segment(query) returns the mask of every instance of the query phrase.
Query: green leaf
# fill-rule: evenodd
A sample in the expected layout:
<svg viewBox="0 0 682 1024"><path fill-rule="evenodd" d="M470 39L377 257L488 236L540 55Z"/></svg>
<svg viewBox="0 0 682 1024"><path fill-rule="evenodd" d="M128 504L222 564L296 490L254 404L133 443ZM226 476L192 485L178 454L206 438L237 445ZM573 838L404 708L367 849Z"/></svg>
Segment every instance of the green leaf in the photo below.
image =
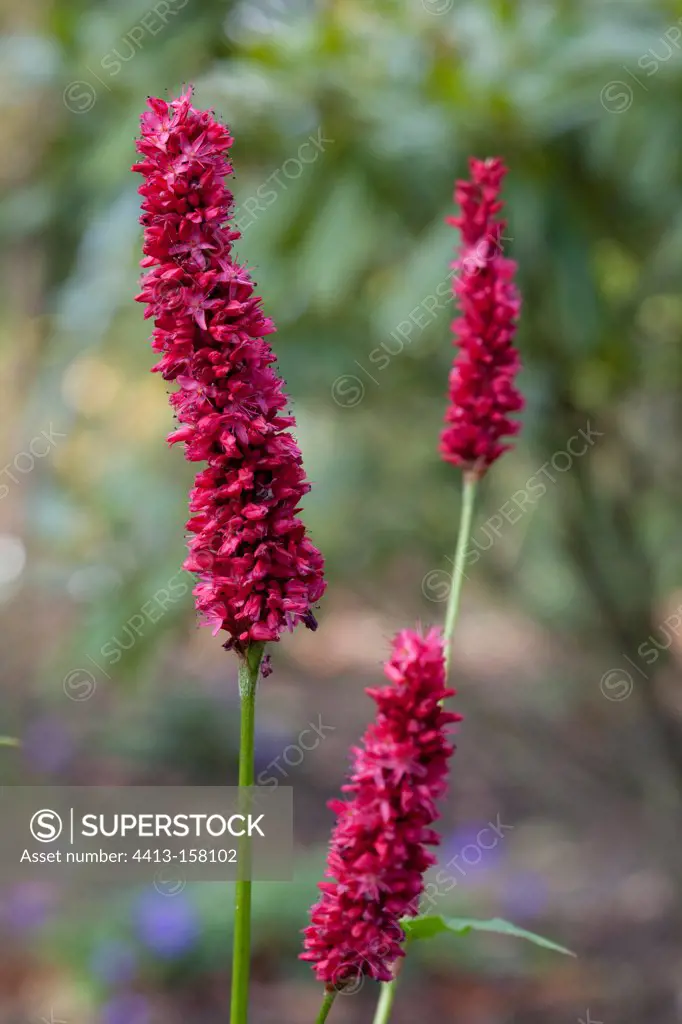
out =
<svg viewBox="0 0 682 1024"><path fill-rule="evenodd" d="M548 939L526 930L500 918L484 920L465 918L448 918L441 915L425 915L414 918L403 918L401 924L409 939L420 939L429 938L444 932L467 934L471 931L486 931L525 939L541 947L571 956L576 954Z"/></svg>

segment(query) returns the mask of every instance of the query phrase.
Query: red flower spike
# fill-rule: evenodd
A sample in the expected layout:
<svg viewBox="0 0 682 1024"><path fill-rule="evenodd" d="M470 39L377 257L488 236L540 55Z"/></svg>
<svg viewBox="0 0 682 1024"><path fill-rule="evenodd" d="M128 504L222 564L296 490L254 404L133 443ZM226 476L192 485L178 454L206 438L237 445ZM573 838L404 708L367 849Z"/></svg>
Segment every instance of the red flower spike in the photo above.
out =
<svg viewBox="0 0 682 1024"><path fill-rule="evenodd" d="M430 826L439 816L435 801L445 793L448 759L455 749L448 741L448 726L462 717L441 707L442 700L456 692L446 687L442 636L434 629L424 635L407 629L396 636L385 672L390 685L366 691L378 705L376 719L367 729L361 746L352 750L353 763L350 781L341 788L350 799L330 801L329 807L338 814L330 845L326 875L331 880L318 884L323 895L311 910L311 924L305 929L304 952L300 958L312 962L317 977L330 989L357 985L363 975L382 981L391 980L393 963L403 955L401 917L418 913L419 898L424 889L423 873L437 861L427 847L439 844L439 837Z"/></svg>
<svg viewBox="0 0 682 1024"><path fill-rule="evenodd" d="M232 244L241 234L229 226L234 198L223 179L233 173L228 153L233 141L228 129L209 112L193 109L190 90L171 102L151 97L141 119L141 136L135 144L142 159L132 167L146 179L138 191L143 196L141 222L144 228L144 274L137 300L148 305L144 316L154 318L152 349L162 356L154 369L179 387L170 397L179 425L168 437L170 443L184 442L186 459L208 463L198 474L190 495L189 554L183 567L199 576L194 594L203 622L229 635L225 646L243 653L252 641L278 641L282 631L301 621L313 629L316 623L311 608L324 593L323 558L307 537L298 513L300 501L310 488L303 471L301 453L291 433L296 420L283 412L288 404L282 381L272 367L276 359L265 337L276 329L263 312L248 270L233 259Z"/></svg>
<svg viewBox="0 0 682 1024"><path fill-rule="evenodd" d="M506 221L496 217L504 205L499 199L500 186L507 169L499 158L470 161L471 180L456 182L455 200L460 206L460 216L446 218L448 223L461 229L461 244L458 257L454 262L453 291L459 302L460 316L451 324L459 350L449 377L449 405L445 418L446 426L442 434L440 449L443 459L481 477L491 464L512 446L502 440L519 432L520 424L508 416L524 408L524 399L514 385L514 378L521 366L513 341L522 302L513 281L516 264L503 256L501 244Z"/></svg>

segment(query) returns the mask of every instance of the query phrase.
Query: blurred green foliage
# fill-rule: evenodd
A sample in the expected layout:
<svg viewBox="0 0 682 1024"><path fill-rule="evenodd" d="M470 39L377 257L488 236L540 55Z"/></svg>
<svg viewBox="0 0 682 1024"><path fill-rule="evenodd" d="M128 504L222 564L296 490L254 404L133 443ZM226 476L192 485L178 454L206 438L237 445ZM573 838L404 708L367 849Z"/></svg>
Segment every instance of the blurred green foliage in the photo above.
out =
<svg viewBox="0 0 682 1024"><path fill-rule="evenodd" d="M252 265L279 332L277 348L297 412L309 471L317 485L309 501L309 519L336 572L356 580L409 544L440 558L451 542L451 520L441 512L443 491L457 482L434 454L449 360L449 307L408 318L446 277L455 239L444 225L455 175L463 174L468 153L500 152L511 167L508 187L510 251L519 262L525 306L520 336L529 406L520 451L490 483L491 504L567 441L575 422L599 424L605 435L590 469L607 507L636 490L641 525L662 572L661 587L675 584L679 571L674 512L648 507L647 488L633 487L631 460L638 454L649 482L668 492L677 423L680 305L675 268L682 239L679 224L680 159L677 150L681 54L663 35L675 22L675 5L550 3L330 3L313 6L264 0L262 4L178 3L156 15L147 4L61 4L36 32L5 41L12 91L5 90L9 143L25 152L6 175L16 187L1 209L12 264L40 260L37 308L43 315L39 363L32 374L33 404L69 425L70 456L42 500L58 506L43 526L67 544L81 513L90 529L77 530L81 557L88 539L102 556L102 533L144 552L145 574L155 554L169 571L179 558L178 527L188 475L157 444L163 426L162 385L144 378L150 359L139 308L132 304L138 236L132 140L146 93L175 93L185 81L196 83L196 104L214 105L235 131L235 196L245 234L238 253ZM541 529L569 507L566 483L538 510L534 544L545 547ZM345 408L357 392L333 402L334 381L353 374L365 390L359 405ZM296 160L299 147L319 132L328 141L310 165ZM39 354L17 347L15 330L7 331L6 361L22 363ZM662 56L655 74L639 65L650 49ZM621 557L617 590L634 583ZM385 367L369 359L372 352L397 351ZM524 559L532 592L533 556Z"/></svg>

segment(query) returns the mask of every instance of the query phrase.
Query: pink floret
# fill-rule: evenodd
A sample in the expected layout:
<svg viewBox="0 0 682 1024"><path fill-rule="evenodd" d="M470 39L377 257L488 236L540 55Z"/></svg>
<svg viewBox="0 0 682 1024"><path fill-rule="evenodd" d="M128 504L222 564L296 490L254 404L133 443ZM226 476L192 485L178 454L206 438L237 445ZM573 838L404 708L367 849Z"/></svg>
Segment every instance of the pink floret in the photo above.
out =
<svg viewBox="0 0 682 1024"><path fill-rule="evenodd" d="M434 629L424 636L410 629L397 634L385 670L390 685L366 691L377 704L376 719L367 729L361 746L352 750L353 765L350 781L341 788L348 798L329 803L338 816L330 844L326 874L329 881L320 883L321 897L311 910L311 923L305 930L303 959L311 962L317 976L329 989L356 985L363 975L385 982L392 978L392 966L403 953L404 933L399 920L418 913L419 898L424 889L424 872L437 861L427 847L439 844L439 836L430 826L440 817L435 802L445 793L448 760L454 749L448 738L449 725L462 717L443 708L441 702L456 692L446 687L442 636Z"/></svg>
<svg viewBox="0 0 682 1024"><path fill-rule="evenodd" d="M232 244L241 235L230 227L234 197L223 180L234 172L227 154L233 141L228 129L209 112L194 109L190 90L171 102L151 97L141 119L141 137L135 142L142 159L132 168L144 176L141 222L144 228L144 274L137 300L146 304L145 316L155 319L151 348L161 356L154 369L177 386L170 399L180 425L169 435L169 443L183 443L187 460L208 464L198 474L190 497L189 554L183 566L199 578L193 594L203 622L229 635L225 646L243 653L252 641L278 641L282 632L301 622L313 629L316 625L312 609L324 592L323 558L307 536L298 514L300 501L309 490L298 445L291 433L295 417L284 414L288 403L281 379L273 368L275 357L265 337L276 329L263 312L248 270L233 259Z"/></svg>
<svg viewBox="0 0 682 1024"><path fill-rule="evenodd" d="M518 433L520 424L508 416L523 409L525 401L513 383L520 366L519 355L513 344L521 302L514 280L516 264L502 255L502 237L506 222L497 217L503 205L498 196L506 169L500 159L470 160L471 181L457 181L454 198L460 207L461 215L447 218L449 223L461 230L460 252L454 263L453 290L459 304L460 315L453 323L454 341L459 350L449 378L449 402L440 449L445 460L479 476L511 446L503 440Z"/></svg>

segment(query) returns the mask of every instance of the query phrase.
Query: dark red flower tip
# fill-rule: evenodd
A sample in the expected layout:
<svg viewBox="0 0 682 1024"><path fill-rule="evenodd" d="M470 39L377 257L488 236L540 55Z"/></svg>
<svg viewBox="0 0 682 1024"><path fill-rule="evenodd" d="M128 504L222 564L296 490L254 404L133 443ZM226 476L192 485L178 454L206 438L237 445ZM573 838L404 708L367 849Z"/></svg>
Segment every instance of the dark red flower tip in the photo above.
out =
<svg viewBox="0 0 682 1024"><path fill-rule="evenodd" d="M304 950L300 958L312 962L317 977L331 989L355 985L363 975L382 981L391 980L391 965L403 954L401 917L418 914L419 898L424 888L424 872L437 860L426 847L439 844L439 835L430 827L439 816L435 801L445 793L448 760L454 749L448 740L449 725L462 717L443 708L441 702L456 692L446 687L443 643L440 631L432 630L425 635L406 629L394 638L391 656L384 669L390 685L366 691L377 704L376 719L367 729L361 746L352 750L353 765L350 779L341 789L349 798L329 802L337 817L330 844L326 875L331 880L318 884L323 896L311 909L311 924L305 929Z"/></svg>
<svg viewBox="0 0 682 1024"><path fill-rule="evenodd" d="M453 291L459 302L460 316L453 321L454 343L460 348L449 377L449 404L445 418L446 425L441 438L440 452L445 460L479 476L511 446L503 440L519 433L520 424L508 416L524 408L524 399L513 383L520 366L519 355L513 344L521 303L514 279L516 264L503 256L502 242L506 221L497 217L503 206L499 198L501 183L507 170L499 158L470 161L471 180L456 182L455 201L460 205L460 215L447 218L448 223L460 229L461 243L458 256L454 262Z"/></svg>
<svg viewBox="0 0 682 1024"><path fill-rule="evenodd" d="M285 412L288 403L282 381L273 368L276 359L265 337L276 329L263 312L248 270L233 259L232 244L241 234L230 226L234 197L223 180L234 172L227 154L233 141L228 129L209 112L193 108L190 89L171 103L152 97L141 119L141 135L135 144L142 158L132 169L144 175L141 223L144 228L144 274L139 301L148 305L144 316L154 318L152 348L162 356L154 369L179 387L170 397L179 425L169 436L169 443L183 442L187 460L208 464L197 476L190 496L189 555L183 566L199 577L193 594L203 621L229 634L226 646L243 652L251 641L278 641L283 630L301 621L310 626L315 622L311 609L324 593L323 560L298 517L300 501L310 488L303 470L301 452L291 432L296 420Z"/></svg>

